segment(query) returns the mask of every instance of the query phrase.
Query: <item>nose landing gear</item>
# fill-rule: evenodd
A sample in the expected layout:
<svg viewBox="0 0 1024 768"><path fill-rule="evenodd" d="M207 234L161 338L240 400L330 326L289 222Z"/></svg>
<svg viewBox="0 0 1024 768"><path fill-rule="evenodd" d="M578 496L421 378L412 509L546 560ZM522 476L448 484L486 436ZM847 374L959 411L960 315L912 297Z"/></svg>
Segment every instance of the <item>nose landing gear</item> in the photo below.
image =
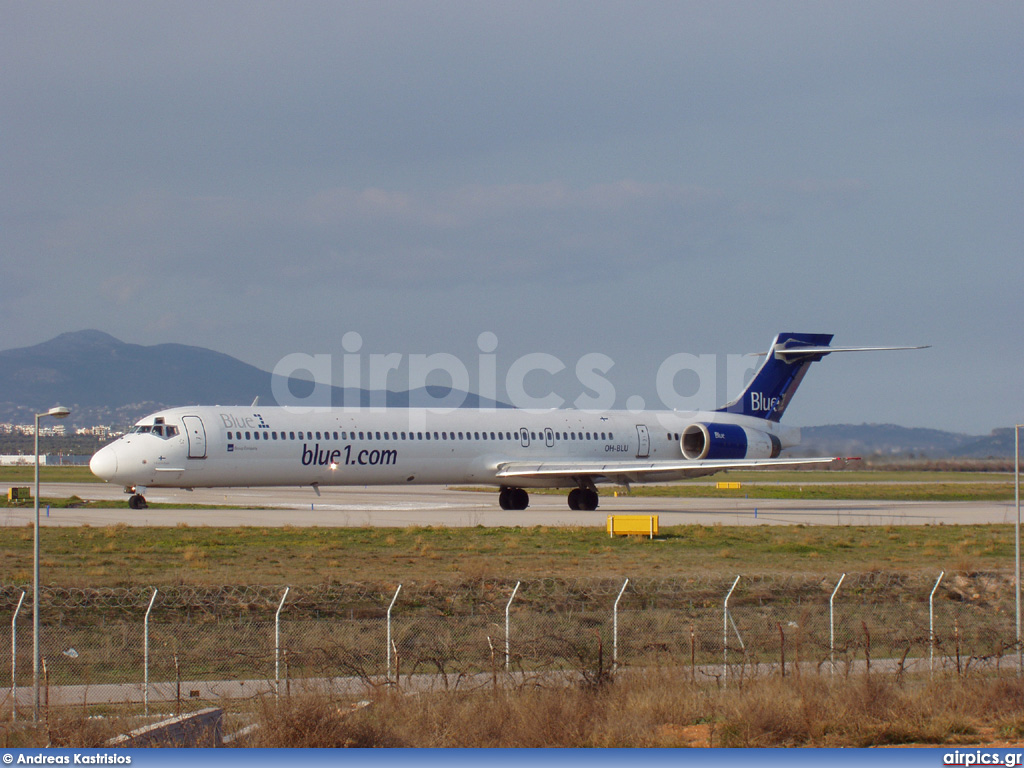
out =
<svg viewBox="0 0 1024 768"><path fill-rule="evenodd" d="M147 509L148 505L145 498L142 493L145 489L140 487L132 486L126 486L124 492L131 495L128 501L129 508L134 510Z"/></svg>

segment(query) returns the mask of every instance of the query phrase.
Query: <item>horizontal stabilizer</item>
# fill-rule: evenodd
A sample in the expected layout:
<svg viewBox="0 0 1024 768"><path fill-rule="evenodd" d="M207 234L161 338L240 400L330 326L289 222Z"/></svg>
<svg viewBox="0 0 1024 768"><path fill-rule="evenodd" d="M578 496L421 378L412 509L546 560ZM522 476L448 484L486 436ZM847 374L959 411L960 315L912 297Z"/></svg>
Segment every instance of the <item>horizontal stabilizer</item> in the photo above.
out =
<svg viewBox="0 0 1024 768"><path fill-rule="evenodd" d="M864 347L832 347L828 346L785 348L775 348L774 353L777 358L789 363L792 359L807 355L826 355L835 352L889 351L896 350L913 350L930 348L930 345L919 345L917 346L886 346ZM759 356L767 353L753 353Z"/></svg>

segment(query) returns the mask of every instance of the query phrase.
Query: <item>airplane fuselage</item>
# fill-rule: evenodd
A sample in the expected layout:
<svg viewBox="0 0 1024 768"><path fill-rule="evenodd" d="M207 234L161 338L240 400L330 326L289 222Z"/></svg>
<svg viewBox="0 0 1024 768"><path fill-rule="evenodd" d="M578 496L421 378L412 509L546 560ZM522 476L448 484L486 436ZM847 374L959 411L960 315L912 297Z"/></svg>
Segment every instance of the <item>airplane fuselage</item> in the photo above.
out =
<svg viewBox="0 0 1024 768"><path fill-rule="evenodd" d="M653 475L637 476L634 481L669 480L713 472L695 460L693 468L675 466L687 463L681 439L686 427L695 424L727 424L774 436L782 449L799 442L799 430L754 417L710 412L632 411L587 412L563 410L544 411L455 409L441 412L428 409L326 409L297 414L286 408L200 406L163 410L140 421L131 432L100 451L91 463L94 471L108 482L153 488L242 487L300 485L479 484L527 487L565 487L577 484L561 476L520 477L512 484L499 473L512 463L586 462L596 483L605 479L596 468L607 461L610 474L621 475L621 461L660 463L671 460L674 467Z"/></svg>
<svg viewBox="0 0 1024 768"><path fill-rule="evenodd" d="M831 462L826 458L780 459L780 451L799 443L799 430L778 423L810 365L831 353L897 348L830 347L831 334L779 333L754 376L736 399L712 411L606 411L487 409L314 409L202 406L169 409L142 419L128 434L97 452L89 465L97 477L126 485L134 509L145 505L144 488L180 488L309 485L318 490L321 485L479 484L500 486L499 503L504 509L526 509L530 501L525 488L569 487L568 504L573 509L596 510L599 483L665 482L732 469Z"/></svg>

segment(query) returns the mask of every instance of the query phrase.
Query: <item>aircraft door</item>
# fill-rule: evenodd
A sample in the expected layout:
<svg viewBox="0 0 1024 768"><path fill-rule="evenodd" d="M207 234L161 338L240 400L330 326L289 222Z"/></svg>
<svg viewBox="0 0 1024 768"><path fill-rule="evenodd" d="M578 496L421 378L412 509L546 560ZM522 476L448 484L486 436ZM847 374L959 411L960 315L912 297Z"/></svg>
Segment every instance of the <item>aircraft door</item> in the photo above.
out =
<svg viewBox="0 0 1024 768"><path fill-rule="evenodd" d="M189 449L188 454L189 458L201 459L206 458L206 440L205 429L201 419L197 416L184 416L182 420L187 437Z"/></svg>
<svg viewBox="0 0 1024 768"><path fill-rule="evenodd" d="M545 428L544 432L545 444L548 447L554 447L554 431L550 428Z"/></svg>
<svg viewBox="0 0 1024 768"><path fill-rule="evenodd" d="M521 443L523 447L530 447L530 432L524 427L520 428Z"/></svg>
<svg viewBox="0 0 1024 768"><path fill-rule="evenodd" d="M638 436L638 447L637 458L648 458L650 451L650 438L648 429L646 425L636 425Z"/></svg>

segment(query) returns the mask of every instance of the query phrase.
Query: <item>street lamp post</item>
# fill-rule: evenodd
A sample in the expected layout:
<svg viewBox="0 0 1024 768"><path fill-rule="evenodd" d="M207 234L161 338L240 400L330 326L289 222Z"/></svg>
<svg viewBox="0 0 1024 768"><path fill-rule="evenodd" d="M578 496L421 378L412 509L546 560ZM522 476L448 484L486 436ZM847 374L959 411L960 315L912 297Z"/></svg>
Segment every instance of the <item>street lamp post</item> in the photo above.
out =
<svg viewBox="0 0 1024 768"><path fill-rule="evenodd" d="M1015 535L1015 607L1016 629L1016 641L1018 652L1018 658L1017 673L1020 678L1024 672L1024 646L1022 646L1021 627L1021 554L1020 550L1021 542L1021 534L1020 530L1021 520L1020 493L1020 431L1024 424L1017 424L1015 428L1015 496L1016 512Z"/></svg>
<svg viewBox="0 0 1024 768"><path fill-rule="evenodd" d="M59 419L67 417L71 410L62 406L56 406L43 413L35 415L35 446L34 515L33 593L33 715L35 723L39 721L40 705L40 689L39 680L40 658L40 606L39 597L40 565L40 513L39 496L40 490L39 473L39 422L41 417L52 416Z"/></svg>

